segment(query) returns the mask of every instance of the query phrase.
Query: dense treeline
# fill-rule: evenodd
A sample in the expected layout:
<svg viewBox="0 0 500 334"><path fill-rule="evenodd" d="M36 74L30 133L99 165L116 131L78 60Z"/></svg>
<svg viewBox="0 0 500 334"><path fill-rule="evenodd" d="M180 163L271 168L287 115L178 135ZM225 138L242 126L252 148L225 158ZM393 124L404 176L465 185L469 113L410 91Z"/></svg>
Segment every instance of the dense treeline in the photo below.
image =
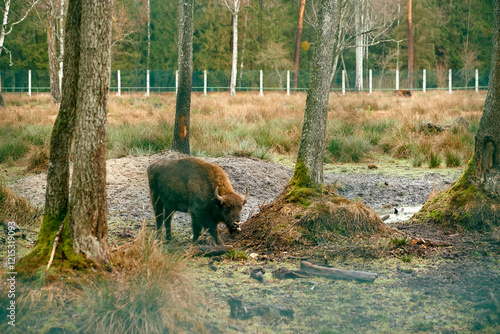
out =
<svg viewBox="0 0 500 334"><path fill-rule="evenodd" d="M493 11L492 0L422 0L413 2L413 29L415 69L435 69L439 67L458 69L470 66L486 70L490 66ZM239 50L238 70L258 70L293 69L294 48L299 12L299 0L243 0L238 20ZM230 70L232 49L232 17L223 0L198 0L195 5L194 46L193 66L195 70ZM147 40L147 0L115 0L112 69L144 70L147 66L148 45ZM5 37L5 47L11 52L13 65L9 66L9 54L4 52L0 58L0 69L48 69L46 12L42 0L24 21L15 26L11 34ZM177 44L178 0L161 1L151 0L151 44L149 68L155 70L169 70L177 68ZM382 39L390 41L369 47L364 67L375 69L394 69L399 61L399 68L404 70L407 62L407 31L406 0L391 0L396 19ZM307 0L300 58L300 70L308 70L311 57L309 46L314 42L313 28L315 0ZM349 48L343 53L342 66L353 70L355 62L354 48ZM11 9L15 15L15 6ZM397 45L399 39L399 54Z"/></svg>

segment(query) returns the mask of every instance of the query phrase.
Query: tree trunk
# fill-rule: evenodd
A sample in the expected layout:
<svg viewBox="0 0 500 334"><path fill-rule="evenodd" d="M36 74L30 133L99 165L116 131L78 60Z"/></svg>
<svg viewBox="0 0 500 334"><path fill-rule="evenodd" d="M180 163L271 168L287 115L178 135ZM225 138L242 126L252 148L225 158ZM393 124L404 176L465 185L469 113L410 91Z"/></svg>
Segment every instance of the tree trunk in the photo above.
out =
<svg viewBox="0 0 500 334"><path fill-rule="evenodd" d="M186 154L190 154L189 134L190 130L190 112L192 77L193 31L194 11L194 0L179 0L179 54L178 58L179 78L178 91L176 101L176 110L173 141L172 148L173 149Z"/></svg>
<svg viewBox="0 0 500 334"><path fill-rule="evenodd" d="M56 119L52 132L50 144L50 153L47 177L47 182L45 208L45 215L61 219L66 215L69 201L69 161L75 126L79 77L80 48L81 0L69 1L68 10L68 16L66 20L66 32L65 47L66 51L64 63L63 91L59 113Z"/></svg>
<svg viewBox="0 0 500 334"><path fill-rule="evenodd" d="M294 77L293 86L296 91L298 87L299 62L300 54L301 40L305 7L306 0L300 0L299 13L298 25L297 30L294 59Z"/></svg>
<svg viewBox="0 0 500 334"><path fill-rule="evenodd" d="M440 193L426 202L422 208L412 220L419 222L430 222L470 230L490 230L498 227L500 223L500 207L497 202L500 195L500 1L494 1L494 23L492 57L489 86L482 117L476 136L474 154L463 174L450 188Z"/></svg>
<svg viewBox="0 0 500 334"><path fill-rule="evenodd" d="M79 33L81 37L80 74L78 85L76 130L75 137L75 159L70 200L69 224L71 237L75 254L83 253L86 257L99 263L108 263L107 220L106 167L106 119L108 108L108 100L110 81L111 57L111 26L112 0L82 1L82 28Z"/></svg>
<svg viewBox="0 0 500 334"><path fill-rule="evenodd" d="M483 113L475 140L474 163L475 172L473 179L474 183L492 197L497 199L500 195L500 1L495 1L493 45L492 54L491 71L488 91L486 99Z"/></svg>
<svg viewBox="0 0 500 334"><path fill-rule="evenodd" d="M47 3L47 39L48 47L49 69L50 84L51 98L52 102L57 104L61 102L61 94L59 82L59 63L57 55L56 39L56 24L55 9L51 3Z"/></svg>
<svg viewBox="0 0 500 334"><path fill-rule="evenodd" d="M51 137L49 165L47 179L46 202L45 212L36 245L29 254L21 260L19 269L21 273L31 274L38 267L45 266L56 234L63 221L64 226L60 236L62 240L57 247L55 261L66 262L66 267L83 268L90 262L99 264L108 263L106 185L105 162L106 134L105 130L110 78L111 14L112 0L94 1L70 0L68 6L68 13L66 21L66 30L63 87L63 94L59 114L56 120ZM69 158L74 134L75 138L75 159L70 197L69 195Z"/></svg>
<svg viewBox="0 0 500 334"><path fill-rule="evenodd" d="M335 32L335 20L337 9L337 0L323 0L320 5L318 25L319 30L317 34L312 63L311 72L305 111L302 133L295 170L291 182L299 186L315 188L321 185L323 181L323 167L326 133L326 128L330 87L330 72L332 68L332 63Z"/></svg>
<svg viewBox="0 0 500 334"><path fill-rule="evenodd" d="M360 93L363 89L363 46L362 21L362 1L355 1L355 28L356 38L355 36L356 44L355 51L356 57L356 61L355 72L356 76L355 83L355 89L356 93Z"/></svg>
<svg viewBox="0 0 500 334"><path fill-rule="evenodd" d="M238 10L234 9L236 10L233 13L233 42L232 65L231 75L230 90L230 95L235 97L236 91L237 66L238 54Z"/></svg>
<svg viewBox="0 0 500 334"><path fill-rule="evenodd" d="M408 80L409 80L408 84L408 88L411 89L413 88L413 70L414 68L413 49L412 24L412 0L407 0L408 20L408 67L409 75Z"/></svg>

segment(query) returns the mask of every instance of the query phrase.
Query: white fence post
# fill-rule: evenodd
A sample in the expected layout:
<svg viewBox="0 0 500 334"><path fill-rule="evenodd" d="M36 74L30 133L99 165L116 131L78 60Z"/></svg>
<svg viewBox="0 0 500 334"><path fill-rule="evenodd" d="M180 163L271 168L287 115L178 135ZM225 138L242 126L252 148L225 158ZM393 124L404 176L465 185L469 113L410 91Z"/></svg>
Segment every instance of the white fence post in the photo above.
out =
<svg viewBox="0 0 500 334"><path fill-rule="evenodd" d="M290 72L291 71L287 70L287 95L290 95Z"/></svg>
<svg viewBox="0 0 500 334"><path fill-rule="evenodd" d="M258 95L263 96L263 70L260 70L260 94Z"/></svg>
<svg viewBox="0 0 500 334"><path fill-rule="evenodd" d="M423 69L423 91L425 94L426 90L426 69Z"/></svg>
<svg viewBox="0 0 500 334"><path fill-rule="evenodd" d="M346 75L345 70L342 70L342 95L345 95L345 77Z"/></svg>
<svg viewBox="0 0 500 334"><path fill-rule="evenodd" d="M453 70L449 69L449 92L451 95L452 91L452 71Z"/></svg>
<svg viewBox="0 0 500 334"><path fill-rule="evenodd" d="M31 70L29 70L28 73L28 95L31 96Z"/></svg>
<svg viewBox="0 0 500 334"><path fill-rule="evenodd" d="M117 96L121 96L121 75L120 70L117 70L117 87L118 91L117 92Z"/></svg>
<svg viewBox="0 0 500 334"><path fill-rule="evenodd" d="M204 94L202 95L207 96L207 72L208 71L204 70Z"/></svg>
<svg viewBox="0 0 500 334"><path fill-rule="evenodd" d="M147 74L146 91L146 96L149 97L150 93L150 72L151 71L147 70Z"/></svg>
<svg viewBox="0 0 500 334"><path fill-rule="evenodd" d="M479 80L478 69L475 69L475 90L477 94L479 91L478 86L479 88Z"/></svg>
<svg viewBox="0 0 500 334"><path fill-rule="evenodd" d="M372 69L370 69L369 72L369 94L373 93L372 92Z"/></svg>
<svg viewBox="0 0 500 334"><path fill-rule="evenodd" d="M396 90L399 90L399 71L400 70L396 69Z"/></svg>
<svg viewBox="0 0 500 334"><path fill-rule="evenodd" d="M176 70L175 75L175 93L177 96L178 88L178 70Z"/></svg>

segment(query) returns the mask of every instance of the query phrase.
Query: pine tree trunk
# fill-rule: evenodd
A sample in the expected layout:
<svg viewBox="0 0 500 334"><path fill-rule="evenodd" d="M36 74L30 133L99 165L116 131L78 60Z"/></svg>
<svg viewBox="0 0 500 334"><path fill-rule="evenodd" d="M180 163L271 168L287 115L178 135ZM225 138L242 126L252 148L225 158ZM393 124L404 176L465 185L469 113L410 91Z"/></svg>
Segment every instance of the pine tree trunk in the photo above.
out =
<svg viewBox="0 0 500 334"><path fill-rule="evenodd" d="M57 104L61 102L61 95L59 81L59 63L57 58L56 35L56 19L54 13L55 9L51 3L47 3L47 38L48 48L49 70L51 97L52 102Z"/></svg>
<svg viewBox="0 0 500 334"><path fill-rule="evenodd" d="M75 141L75 156L70 201L69 224L73 248L76 254L82 253L89 259L99 262L108 262L107 221L106 166L106 119L108 108L108 100L110 81L111 55L111 28L112 0L103 0L99 1L83 1L82 6L82 24L86 24L80 31L81 48L77 102L77 114Z"/></svg>
<svg viewBox="0 0 500 334"><path fill-rule="evenodd" d="M494 16L494 30L491 69L489 86L483 113L476 136L474 158L474 163L475 171L473 180L475 184L485 191L489 196L496 198L500 196L500 1L495 1Z"/></svg>
<svg viewBox="0 0 500 334"><path fill-rule="evenodd" d="M193 31L194 10L194 0L179 0L179 57L178 55L179 81L176 103L176 110L173 141L172 148L173 149L186 154L190 154L190 145L189 141L190 125L190 112L192 77Z"/></svg>
<svg viewBox="0 0 500 334"><path fill-rule="evenodd" d="M408 63L409 79L408 85L409 89L413 89L413 70L414 66L413 51L413 47L412 26L412 0L408 0L407 2L408 18Z"/></svg>
<svg viewBox="0 0 500 334"><path fill-rule="evenodd" d="M335 20L337 8L337 0L323 0L320 5L320 9L318 25L319 29L316 40L312 62L310 80L306 104L302 134L294 175L291 182L303 187L308 187L315 188L322 184L323 180L323 166L326 134L326 130L330 85L330 72L332 68L333 49L335 38Z"/></svg>
<svg viewBox="0 0 500 334"><path fill-rule="evenodd" d="M299 11L299 15L297 31L296 38L294 58L294 73L293 86L297 91L298 85L299 64L300 54L301 40L303 25L303 21L305 9L305 6L306 0L300 0Z"/></svg>

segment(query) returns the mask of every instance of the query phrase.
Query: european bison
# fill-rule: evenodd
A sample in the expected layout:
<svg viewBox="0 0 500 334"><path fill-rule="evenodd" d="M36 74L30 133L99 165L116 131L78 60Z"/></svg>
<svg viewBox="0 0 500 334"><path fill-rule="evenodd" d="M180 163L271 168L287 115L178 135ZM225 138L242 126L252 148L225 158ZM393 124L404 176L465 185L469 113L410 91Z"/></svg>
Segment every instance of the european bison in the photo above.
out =
<svg viewBox="0 0 500 334"><path fill-rule="evenodd" d="M161 227L165 223L167 240L171 238L171 222L174 211L186 212L190 214L192 219L193 241L198 239L203 228L207 229L218 245L223 245L217 231L218 222L224 222L230 233L241 230L239 226L242 206L247 202L248 187L243 197L235 192L228 177L221 167L198 158L188 157L173 160L161 159L154 161L147 169L150 191L150 195L156 218L157 233L159 237Z"/></svg>

